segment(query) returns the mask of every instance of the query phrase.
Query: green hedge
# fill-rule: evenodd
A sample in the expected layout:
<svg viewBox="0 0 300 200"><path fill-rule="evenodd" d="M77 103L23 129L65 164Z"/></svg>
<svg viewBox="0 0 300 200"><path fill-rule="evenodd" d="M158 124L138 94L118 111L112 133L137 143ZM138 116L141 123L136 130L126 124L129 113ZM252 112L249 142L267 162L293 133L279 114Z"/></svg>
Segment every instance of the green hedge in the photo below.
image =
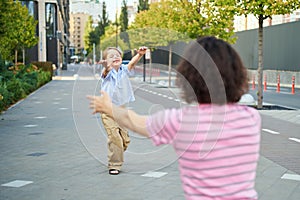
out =
<svg viewBox="0 0 300 200"><path fill-rule="evenodd" d="M52 64L54 63L50 62L41 62L35 61L31 63L39 68L37 69L40 69L47 72L50 72L51 76L51 80L52 79L53 73L53 69Z"/></svg>
<svg viewBox="0 0 300 200"><path fill-rule="evenodd" d="M11 105L24 98L29 94L48 82L52 80L52 62L43 62L43 64L39 65L40 63L31 64L26 66L22 65L13 66L9 67L1 66L0 83L0 113L10 107ZM51 69L48 67L51 66Z"/></svg>

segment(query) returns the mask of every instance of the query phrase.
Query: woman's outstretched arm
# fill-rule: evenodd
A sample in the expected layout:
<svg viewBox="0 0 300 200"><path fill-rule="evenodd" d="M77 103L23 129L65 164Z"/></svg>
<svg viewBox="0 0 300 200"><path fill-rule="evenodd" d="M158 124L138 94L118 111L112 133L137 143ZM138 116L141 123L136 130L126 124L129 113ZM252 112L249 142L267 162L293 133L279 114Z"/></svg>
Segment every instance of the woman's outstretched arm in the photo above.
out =
<svg viewBox="0 0 300 200"><path fill-rule="evenodd" d="M149 137L149 134L146 128L146 120L148 116L143 116L138 114L131 110L128 110L122 107L117 106L112 103L110 98L108 94L106 92L102 91L101 92L102 96L94 96L88 95L87 97L90 101L90 107L93 111L93 114L98 113L104 113L115 120L119 125L132 131L146 137Z"/></svg>

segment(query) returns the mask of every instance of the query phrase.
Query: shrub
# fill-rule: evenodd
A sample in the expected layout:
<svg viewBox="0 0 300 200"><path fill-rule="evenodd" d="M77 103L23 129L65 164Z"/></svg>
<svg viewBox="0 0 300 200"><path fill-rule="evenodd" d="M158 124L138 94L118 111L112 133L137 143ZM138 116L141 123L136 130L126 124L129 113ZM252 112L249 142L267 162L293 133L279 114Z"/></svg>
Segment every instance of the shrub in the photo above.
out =
<svg viewBox="0 0 300 200"><path fill-rule="evenodd" d="M35 71L33 72L27 73L26 72L22 78L24 92L25 90L26 94L28 94L32 92L37 88L38 88L38 78L39 72Z"/></svg>
<svg viewBox="0 0 300 200"><path fill-rule="evenodd" d="M21 99L27 96L26 95L26 94L22 86L22 84L21 80L17 78L13 78L13 79L7 82L7 88L8 92L9 92L13 94L12 97L13 103L16 102Z"/></svg>
<svg viewBox="0 0 300 200"><path fill-rule="evenodd" d="M52 74L51 76L50 72L40 71L37 78L37 86L40 87L48 82L52 79Z"/></svg>
<svg viewBox="0 0 300 200"><path fill-rule="evenodd" d="M15 66L3 66L0 62L0 67L1 71L0 76L0 112L7 109L11 105L16 102L24 98L29 94L35 90L48 82L52 80L52 72L53 74L52 62L36 62L34 66L33 64L27 65L19 64Z"/></svg>
<svg viewBox="0 0 300 200"><path fill-rule="evenodd" d="M37 67L37 68L47 72L50 72L51 77L50 80L52 80L53 72L52 62L32 62L33 65Z"/></svg>
<svg viewBox="0 0 300 200"><path fill-rule="evenodd" d="M0 82L0 111L6 110L12 103L13 102L11 94L7 89L6 84L4 82Z"/></svg>

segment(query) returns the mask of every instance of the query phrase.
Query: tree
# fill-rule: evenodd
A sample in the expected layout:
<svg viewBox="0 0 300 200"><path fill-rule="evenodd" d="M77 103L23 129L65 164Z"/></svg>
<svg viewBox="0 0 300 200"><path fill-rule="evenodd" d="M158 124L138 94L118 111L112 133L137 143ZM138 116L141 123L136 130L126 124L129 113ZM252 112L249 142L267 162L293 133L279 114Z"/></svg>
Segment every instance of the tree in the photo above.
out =
<svg viewBox="0 0 300 200"><path fill-rule="evenodd" d="M110 22L108 18L108 15L106 9L106 5L105 0L102 5L102 14L99 16L100 20L98 24L100 31L100 37L105 34L105 29L108 25L109 27Z"/></svg>
<svg viewBox="0 0 300 200"><path fill-rule="evenodd" d="M258 0L254 1L244 0L236 0L236 7L240 9L239 12L240 15L244 15L246 16L251 14L255 16L258 20L258 26L259 24L258 33L258 66L257 70L258 74L258 90L257 95L258 97L257 108L261 109L263 106L263 92L262 88L263 78L263 23L265 19L272 18L273 15L282 15L291 13L295 10L300 8L300 0Z"/></svg>
<svg viewBox="0 0 300 200"><path fill-rule="evenodd" d="M235 12L233 4L220 4L221 1L199 0L190 1L188 0L163 0L160 2L151 4L149 10L138 13L134 22L131 28L156 27L170 29L187 35L191 38L195 38L199 36L208 35L214 35L231 43L235 41L233 22Z"/></svg>
<svg viewBox="0 0 300 200"><path fill-rule="evenodd" d="M1 0L0 3L1 12L0 17L1 32L0 33L0 51L4 59L8 60L12 60L12 51L16 52L15 53L15 64L17 63L18 51L26 49L24 48L29 48L37 44L38 40L36 36L36 29L37 21L30 15L26 6L22 6L19 1L14 2L13 0Z"/></svg>
<svg viewBox="0 0 300 200"><path fill-rule="evenodd" d="M236 39L234 38L233 25L234 11L233 6L224 4L220 5L218 1L202 0L196 0L192 2L188 0L163 0L159 2L151 4L149 10L138 13L134 23L131 27L132 29L143 28L151 28L155 27L160 29L164 35L160 38L147 37L158 40L153 42L154 43L161 44L157 46L162 46L167 42L166 46L169 46L169 72L171 72L172 49L172 45L179 40L190 38L194 38L205 35L214 35L228 41L232 42ZM182 33L180 37L178 37L178 33ZM171 81L169 75L169 87ZM161 34L155 33L159 35Z"/></svg>
<svg viewBox="0 0 300 200"><path fill-rule="evenodd" d="M86 26L85 36L85 40L86 48L88 53L92 52L93 48L93 45L99 46L101 41L101 39L100 41L101 36L105 34L105 29L110 23L106 9L106 4L104 1L102 4L102 12L100 16L99 14L99 21L96 27L94 29L93 26L93 20L91 16L89 18L88 22ZM98 56L98 52L96 52L97 54Z"/></svg>
<svg viewBox="0 0 300 200"><path fill-rule="evenodd" d="M139 0L138 9L138 13L142 11L147 10L149 9L149 5L148 0Z"/></svg>
<svg viewBox="0 0 300 200"><path fill-rule="evenodd" d="M85 26L84 39L84 47L86 50L91 49L91 46L92 44L90 40L90 34L93 30L93 21L92 16L89 16L88 20Z"/></svg>
<svg viewBox="0 0 300 200"><path fill-rule="evenodd" d="M125 32L128 28L128 14L126 0L123 0L122 3L120 18L120 22L121 32Z"/></svg>
<svg viewBox="0 0 300 200"><path fill-rule="evenodd" d="M100 48L101 50L105 50L107 47L111 47L116 45L116 37L118 38L118 47L122 49L123 50L129 49L128 43L127 43L122 39L121 38L123 33L120 34L122 35L118 35L116 36L116 29L115 24L111 24L105 28L105 36L104 34L101 38L101 44Z"/></svg>

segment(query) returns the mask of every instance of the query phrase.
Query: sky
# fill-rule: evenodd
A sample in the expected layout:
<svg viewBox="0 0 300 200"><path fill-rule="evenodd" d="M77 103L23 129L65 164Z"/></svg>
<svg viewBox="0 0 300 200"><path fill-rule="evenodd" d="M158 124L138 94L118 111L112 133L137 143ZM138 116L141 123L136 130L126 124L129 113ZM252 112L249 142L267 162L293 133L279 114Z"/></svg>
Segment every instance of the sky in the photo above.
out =
<svg viewBox="0 0 300 200"><path fill-rule="evenodd" d="M121 8L123 0L105 0L105 2L107 6L107 11L109 15L109 19L113 21L114 21L115 17L116 9L117 11L116 6L119 10ZM133 5L133 2L138 2L138 0L127 0L127 6L129 5Z"/></svg>
<svg viewBox="0 0 300 200"><path fill-rule="evenodd" d="M99 0L99 2L101 2L105 1L107 8L107 12L110 20L114 21L115 20L115 16L117 8L120 10L122 5L123 0ZM96 0L70 0L70 1L73 6L71 6L71 10L72 12L72 7L77 10L77 9L81 9L78 3L83 2L93 2ZM127 4L128 6L133 5L134 2L138 2L138 0L127 0ZM93 9L93 3L92 3L90 3L88 7L86 7L84 8ZM98 12L95 10L95 14L96 13ZM99 9L100 8L95 8L95 9ZM95 15L97 16L99 14ZM73 7L74 6L76 7Z"/></svg>

